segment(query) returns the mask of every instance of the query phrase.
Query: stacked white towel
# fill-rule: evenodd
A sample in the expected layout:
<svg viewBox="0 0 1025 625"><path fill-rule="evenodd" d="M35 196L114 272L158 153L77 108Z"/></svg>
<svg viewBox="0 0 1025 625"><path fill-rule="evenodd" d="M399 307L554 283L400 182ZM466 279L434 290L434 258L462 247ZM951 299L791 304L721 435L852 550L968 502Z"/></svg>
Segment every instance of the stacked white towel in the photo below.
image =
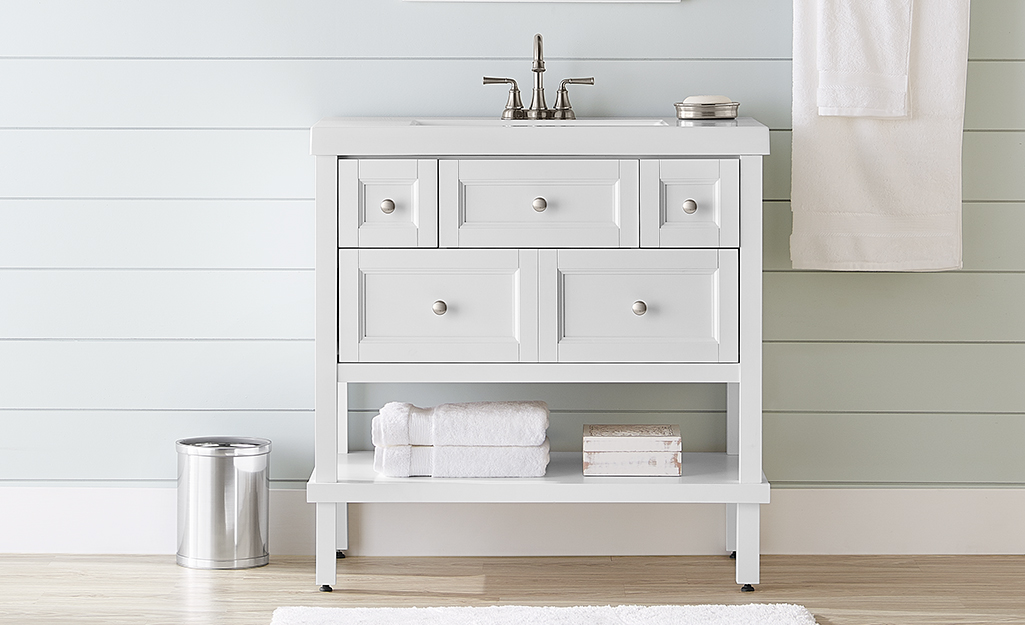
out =
<svg viewBox="0 0 1025 625"><path fill-rule="evenodd" d="M455 404L443 404L433 408L420 408L408 403L394 402L386 404L372 421L372 439L375 446L375 471L390 477L430 476L435 477L539 477L544 475L549 459L549 443L546 436L549 415L547 405L539 401L521 402L482 402Z"/></svg>

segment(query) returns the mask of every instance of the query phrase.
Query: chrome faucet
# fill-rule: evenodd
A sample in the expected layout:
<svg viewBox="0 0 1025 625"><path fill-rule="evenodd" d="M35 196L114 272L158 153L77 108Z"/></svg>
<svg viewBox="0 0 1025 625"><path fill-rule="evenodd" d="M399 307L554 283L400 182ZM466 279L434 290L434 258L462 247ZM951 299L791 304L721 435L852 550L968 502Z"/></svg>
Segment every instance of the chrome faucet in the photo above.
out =
<svg viewBox="0 0 1025 625"><path fill-rule="evenodd" d="M528 119L546 119L552 117L545 102L543 82L543 74L545 70L543 55L543 40L541 34L535 34L533 44L533 58L532 71L534 75L534 85L531 103L526 113Z"/></svg>
<svg viewBox="0 0 1025 625"><path fill-rule="evenodd" d="M535 34L533 44L533 56L532 71L534 75L534 84L530 106L524 111L521 100L519 88L515 80L510 78L483 77L483 84L511 84L510 91L506 106L502 114L501 119L575 119L569 100L566 84L594 84L594 77L564 79L561 83L555 108L549 109L545 101L543 82L545 67L543 55L543 39L541 34Z"/></svg>

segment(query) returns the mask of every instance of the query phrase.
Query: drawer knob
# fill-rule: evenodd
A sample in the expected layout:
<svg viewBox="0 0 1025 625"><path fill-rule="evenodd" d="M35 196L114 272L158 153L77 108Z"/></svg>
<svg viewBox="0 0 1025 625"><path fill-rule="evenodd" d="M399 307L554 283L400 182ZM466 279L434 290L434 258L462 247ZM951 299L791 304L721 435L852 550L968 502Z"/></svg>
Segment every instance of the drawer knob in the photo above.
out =
<svg viewBox="0 0 1025 625"><path fill-rule="evenodd" d="M687 214L692 214L696 212L698 208L697 202L693 199L689 199L685 200L683 204L683 211Z"/></svg>
<svg viewBox="0 0 1025 625"><path fill-rule="evenodd" d="M433 303L432 309L435 315L444 315L447 311L447 305L443 300L438 300Z"/></svg>
<svg viewBox="0 0 1025 625"><path fill-rule="evenodd" d="M548 205L547 200L543 197L538 197L533 200L532 205L533 209L537 212L544 212Z"/></svg>
<svg viewBox="0 0 1025 625"><path fill-rule="evenodd" d="M644 315L647 311L647 304L643 301L639 300L634 303L632 307L632 311L635 315L640 316Z"/></svg>
<svg viewBox="0 0 1025 625"><path fill-rule="evenodd" d="M392 199L388 198L382 201L380 207L383 213L390 214L394 212L396 207L395 203Z"/></svg>

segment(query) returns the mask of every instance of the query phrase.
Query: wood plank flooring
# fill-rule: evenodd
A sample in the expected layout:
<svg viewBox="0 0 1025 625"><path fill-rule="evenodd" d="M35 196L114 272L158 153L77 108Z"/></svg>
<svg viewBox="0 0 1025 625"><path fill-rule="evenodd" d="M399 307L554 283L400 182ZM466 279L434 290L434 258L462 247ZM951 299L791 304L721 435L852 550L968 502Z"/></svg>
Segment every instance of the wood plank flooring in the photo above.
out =
<svg viewBox="0 0 1025 625"><path fill-rule="evenodd" d="M310 557L274 557L267 567L233 571L203 571L178 567L172 556L0 555L0 623L37 624L268 624L274 607L294 605L348 607L362 606L658 604L781 602L805 605L820 625L887 624L897 625L991 623L1025 623L1025 556L762 556L762 582L754 593L741 593L733 580L733 562L725 557L390 558L347 558L338 562L339 580L334 593L320 593L314 583L314 562Z"/></svg>

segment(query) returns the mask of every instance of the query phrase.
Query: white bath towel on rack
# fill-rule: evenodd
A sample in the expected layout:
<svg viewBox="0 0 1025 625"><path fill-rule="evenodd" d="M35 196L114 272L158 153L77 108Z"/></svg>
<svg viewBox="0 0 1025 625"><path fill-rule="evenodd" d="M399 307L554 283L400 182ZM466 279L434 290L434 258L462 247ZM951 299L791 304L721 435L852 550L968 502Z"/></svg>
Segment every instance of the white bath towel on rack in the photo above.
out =
<svg viewBox="0 0 1025 625"><path fill-rule="evenodd" d="M824 0L794 0L794 23L792 193L793 229L790 254L795 269L894 271L935 271L961 268L961 154L967 53L969 0L919 1L912 6L909 67L910 110L907 118L837 117L818 114L818 14Z"/></svg>
<svg viewBox="0 0 1025 625"><path fill-rule="evenodd" d="M509 401L499 402L447 403L431 408L420 408L405 402L390 402L380 409L380 413L372 419L372 438L374 446L415 445L478 446L539 446L545 440L549 419L548 405L542 401Z"/></svg>
<svg viewBox="0 0 1025 625"><path fill-rule="evenodd" d="M550 445L546 437L541 445L529 447L483 446L397 446L375 447L374 468L376 472L389 477L413 477L417 476L438 477L494 478L505 477L544 477L549 460Z"/></svg>

